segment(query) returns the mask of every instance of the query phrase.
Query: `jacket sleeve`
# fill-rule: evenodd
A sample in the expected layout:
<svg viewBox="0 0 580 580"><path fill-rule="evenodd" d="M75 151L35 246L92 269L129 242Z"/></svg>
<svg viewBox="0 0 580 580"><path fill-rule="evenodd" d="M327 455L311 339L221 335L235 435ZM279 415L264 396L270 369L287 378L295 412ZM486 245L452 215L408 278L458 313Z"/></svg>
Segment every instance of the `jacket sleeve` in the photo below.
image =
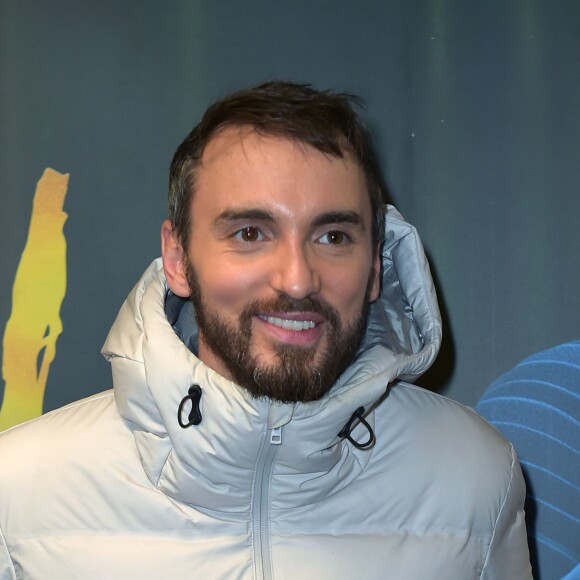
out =
<svg viewBox="0 0 580 580"><path fill-rule="evenodd" d="M0 530L0 580L16 580L16 574L13 563L11 558L1 529Z"/></svg>
<svg viewBox="0 0 580 580"><path fill-rule="evenodd" d="M500 511L496 520L492 537L482 571L481 580L501 579L520 580L532 580L532 576L527 539L524 511L523 507L526 490L520 465L512 446L511 478Z"/></svg>

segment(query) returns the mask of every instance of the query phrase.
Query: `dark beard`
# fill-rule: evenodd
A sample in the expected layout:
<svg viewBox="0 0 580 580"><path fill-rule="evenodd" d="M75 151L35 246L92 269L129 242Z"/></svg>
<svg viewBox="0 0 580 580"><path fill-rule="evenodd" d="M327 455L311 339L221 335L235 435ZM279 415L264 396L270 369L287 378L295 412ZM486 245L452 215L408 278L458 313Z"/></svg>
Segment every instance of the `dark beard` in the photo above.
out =
<svg viewBox="0 0 580 580"><path fill-rule="evenodd" d="M240 315L238 328L224 321L217 313L206 306L194 268L188 263L187 278L192 292L191 299L195 310L201 337L214 354L220 358L236 383L258 398L264 397L286 403L317 401L327 393L354 358L365 332L369 305L366 295L362 305L360 316L350 325L344 328L337 310L327 303L315 298L296 301L284 296L269 300L256 300L248 303ZM250 352L252 339L252 321L254 316L261 312L293 312L306 311L318 313L325 318L327 339L325 348L315 365L317 347L308 348L291 345L273 345L277 362L262 366Z"/></svg>

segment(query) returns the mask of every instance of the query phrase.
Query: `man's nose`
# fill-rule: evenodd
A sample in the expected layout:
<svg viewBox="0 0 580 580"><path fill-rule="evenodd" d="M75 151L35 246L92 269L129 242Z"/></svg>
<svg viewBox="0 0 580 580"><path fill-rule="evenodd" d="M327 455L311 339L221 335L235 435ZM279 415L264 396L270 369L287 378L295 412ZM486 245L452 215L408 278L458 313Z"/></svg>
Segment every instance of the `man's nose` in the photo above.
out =
<svg viewBox="0 0 580 580"><path fill-rule="evenodd" d="M272 273L271 282L273 289L295 300L302 300L319 292L321 286L320 273L316 265L316 260L312 248L296 243L282 244L276 258L277 263Z"/></svg>

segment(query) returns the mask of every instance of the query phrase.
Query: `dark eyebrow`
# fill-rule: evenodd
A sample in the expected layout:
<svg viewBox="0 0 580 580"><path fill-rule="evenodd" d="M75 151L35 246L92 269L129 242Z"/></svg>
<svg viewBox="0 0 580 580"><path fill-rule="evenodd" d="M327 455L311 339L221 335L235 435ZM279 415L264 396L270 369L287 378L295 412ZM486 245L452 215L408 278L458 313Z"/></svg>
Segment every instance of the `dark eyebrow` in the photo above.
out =
<svg viewBox="0 0 580 580"><path fill-rule="evenodd" d="M218 224L226 222L233 222L247 220L257 220L265 222L275 222L274 217L267 211L259 209L246 209L244 210L227 210L221 213L216 219L214 223ZM327 225L344 223L359 226L363 231L366 229L360 215L353 211L332 211L317 216L312 223L313 227L317 227Z"/></svg>
<svg viewBox="0 0 580 580"><path fill-rule="evenodd" d="M265 210L255 209L248 209L246 210L227 210L223 212L216 218L215 223L218 224L222 222L232 222L242 220L257 220L271 222L275 221L271 214Z"/></svg>
<svg viewBox="0 0 580 580"><path fill-rule="evenodd" d="M364 230L366 229L360 215L353 211L336 211L322 214L315 219L313 223L314 227L325 225L344 223L360 226Z"/></svg>

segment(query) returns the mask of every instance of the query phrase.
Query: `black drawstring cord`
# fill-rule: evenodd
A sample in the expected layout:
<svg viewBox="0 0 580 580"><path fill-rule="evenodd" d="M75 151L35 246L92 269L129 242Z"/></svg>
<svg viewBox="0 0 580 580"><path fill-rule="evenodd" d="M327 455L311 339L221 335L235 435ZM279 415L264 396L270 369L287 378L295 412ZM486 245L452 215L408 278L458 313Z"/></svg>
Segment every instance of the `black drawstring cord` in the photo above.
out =
<svg viewBox="0 0 580 580"><path fill-rule="evenodd" d="M353 414L338 435L342 439L347 438L357 449L365 449L373 445L375 440L375 436L371 426L364 418L365 408L360 406ZM361 443L353 439L351 435L353 424L356 421L362 423L367 429L369 433L369 438L365 443Z"/></svg>
<svg viewBox="0 0 580 580"><path fill-rule="evenodd" d="M365 449L374 444L375 436L372 428L364 417L365 412L365 408L361 406L353 413L348 421L338 435L342 439L346 438L349 441L358 449ZM202 394L202 390L199 385L195 384L188 389L188 393L181 401L178 408L177 418L180 426L185 429L186 428L197 425L202 421L202 415L200 405ZM353 428L353 424L357 421L365 426L369 434L368 440L362 443L354 440L351 434ZM185 404L191 400L191 408L188 414L188 421L184 422L182 419Z"/></svg>
<svg viewBox="0 0 580 580"><path fill-rule="evenodd" d="M180 426L184 429L194 425L198 425L202 420L202 416L200 408L200 403L202 395L202 390L200 386L194 383L188 390L188 394L181 401L178 408L177 418ZM187 401L191 401L191 409L188 415L188 423L183 423L182 416L184 407Z"/></svg>

